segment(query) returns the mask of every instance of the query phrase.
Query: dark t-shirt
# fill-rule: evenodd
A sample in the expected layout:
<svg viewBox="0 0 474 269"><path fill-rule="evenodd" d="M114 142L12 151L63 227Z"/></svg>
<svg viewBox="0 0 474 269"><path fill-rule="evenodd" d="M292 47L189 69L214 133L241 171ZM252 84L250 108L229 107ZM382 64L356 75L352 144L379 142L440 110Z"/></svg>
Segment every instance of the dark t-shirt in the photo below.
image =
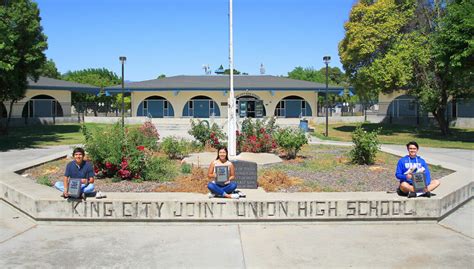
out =
<svg viewBox="0 0 474 269"><path fill-rule="evenodd" d="M92 166L89 162L83 161L81 165L79 167L74 160L67 164L65 174L63 174L67 177L74 178L84 178L88 179L95 176Z"/></svg>

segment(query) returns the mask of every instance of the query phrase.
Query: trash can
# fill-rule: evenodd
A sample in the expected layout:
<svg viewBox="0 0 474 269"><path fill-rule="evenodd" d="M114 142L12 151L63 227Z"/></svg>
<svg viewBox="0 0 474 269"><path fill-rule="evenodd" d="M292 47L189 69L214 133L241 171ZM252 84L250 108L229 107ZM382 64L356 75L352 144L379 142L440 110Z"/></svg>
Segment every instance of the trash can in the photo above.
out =
<svg viewBox="0 0 474 269"><path fill-rule="evenodd" d="M305 132L308 132L309 131L308 120L304 119L302 119L301 121L300 119L299 128L301 129Z"/></svg>

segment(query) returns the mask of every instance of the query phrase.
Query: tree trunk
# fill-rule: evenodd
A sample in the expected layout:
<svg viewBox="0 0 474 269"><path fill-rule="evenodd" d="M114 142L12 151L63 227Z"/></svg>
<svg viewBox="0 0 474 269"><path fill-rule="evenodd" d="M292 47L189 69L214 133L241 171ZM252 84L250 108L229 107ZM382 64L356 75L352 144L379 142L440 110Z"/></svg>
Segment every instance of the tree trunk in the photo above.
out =
<svg viewBox="0 0 474 269"><path fill-rule="evenodd" d="M11 118L12 112L12 108L15 101L16 100L12 100L11 102L10 100L10 103L8 115L5 128L5 134L7 135L8 133L9 125Z"/></svg>
<svg viewBox="0 0 474 269"><path fill-rule="evenodd" d="M445 115L446 109L443 107L439 107L434 111L432 112L436 119L439 125L439 127L443 135L446 136L449 134L449 125L447 121L446 120Z"/></svg>

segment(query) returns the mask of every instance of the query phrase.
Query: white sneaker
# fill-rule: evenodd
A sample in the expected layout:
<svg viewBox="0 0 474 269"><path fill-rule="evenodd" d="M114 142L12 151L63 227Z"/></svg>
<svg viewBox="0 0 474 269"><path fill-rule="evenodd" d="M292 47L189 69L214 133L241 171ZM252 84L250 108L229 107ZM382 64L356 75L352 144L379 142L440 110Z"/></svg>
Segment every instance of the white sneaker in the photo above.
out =
<svg viewBox="0 0 474 269"><path fill-rule="evenodd" d="M211 198L217 197L216 196L216 195L212 193L208 193L208 197Z"/></svg>
<svg viewBox="0 0 474 269"><path fill-rule="evenodd" d="M240 198L245 198L246 196L246 194L240 191L236 194L238 194Z"/></svg>
<svg viewBox="0 0 474 269"><path fill-rule="evenodd" d="M231 197L229 198L234 199L239 199L240 198L239 194L235 193L230 194Z"/></svg>

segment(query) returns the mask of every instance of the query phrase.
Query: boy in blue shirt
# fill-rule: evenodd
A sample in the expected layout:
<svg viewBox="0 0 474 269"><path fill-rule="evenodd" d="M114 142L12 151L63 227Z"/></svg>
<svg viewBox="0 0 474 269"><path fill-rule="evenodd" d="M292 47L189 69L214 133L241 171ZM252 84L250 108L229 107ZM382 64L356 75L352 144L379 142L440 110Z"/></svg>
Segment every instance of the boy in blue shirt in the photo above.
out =
<svg viewBox="0 0 474 269"><path fill-rule="evenodd" d="M437 188L440 184L439 180L431 179L429 168L424 159L417 155L419 147L416 142L412 141L407 144L408 155L401 158L398 162L396 171L395 176L401 182L397 191L399 195L406 196L410 198L418 196L413 186L413 174L422 172L425 173L426 181L427 186L422 194L427 197L431 197L431 191Z"/></svg>
<svg viewBox="0 0 474 269"><path fill-rule="evenodd" d="M84 160L85 153L84 149L78 147L73 150L73 156L74 160L67 164L65 173L63 181L59 181L55 183L55 188L63 192L63 197L67 198L68 196L69 178L81 178L81 191L83 199L86 195L94 193L94 177L95 175L93 170L92 165Z"/></svg>

